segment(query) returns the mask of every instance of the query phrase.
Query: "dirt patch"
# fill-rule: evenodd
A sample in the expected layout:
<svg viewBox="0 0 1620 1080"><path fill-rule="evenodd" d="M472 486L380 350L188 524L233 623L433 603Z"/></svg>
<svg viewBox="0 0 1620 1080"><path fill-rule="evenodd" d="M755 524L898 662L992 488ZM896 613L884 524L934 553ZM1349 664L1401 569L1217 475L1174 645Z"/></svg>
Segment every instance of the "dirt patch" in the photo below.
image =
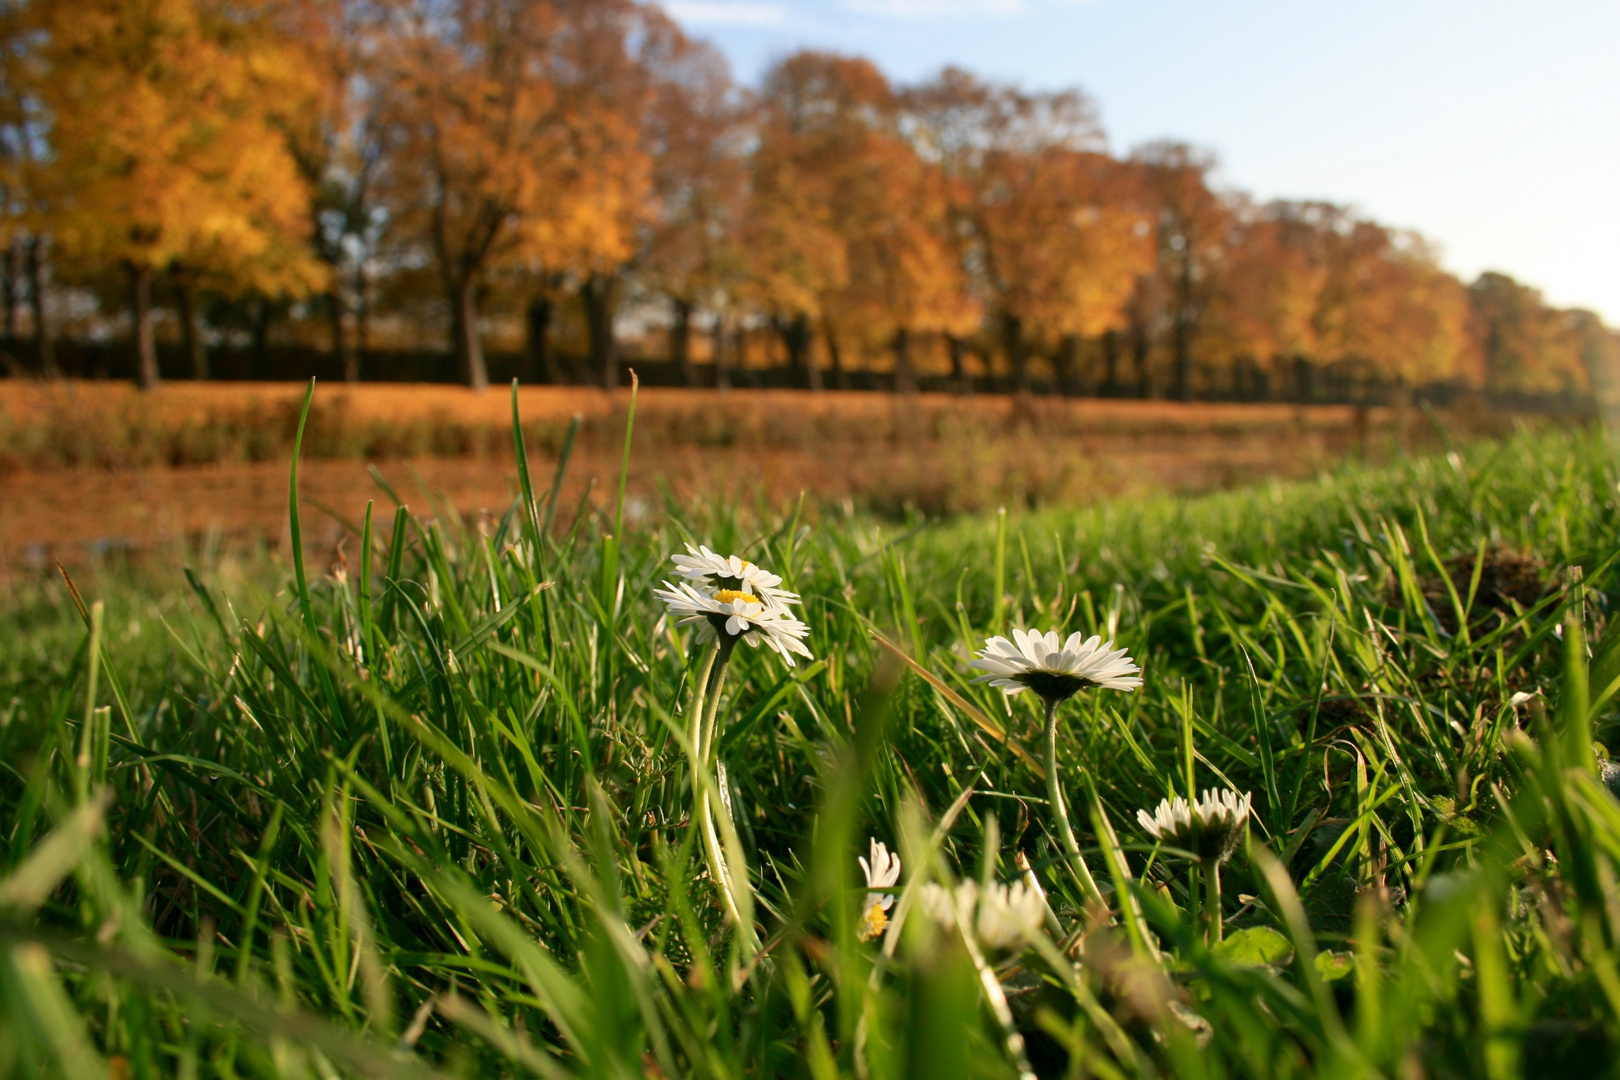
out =
<svg viewBox="0 0 1620 1080"><path fill-rule="evenodd" d="M1496 545L1486 549L1482 557L1476 553L1466 553L1444 560L1445 571L1458 598L1466 604L1476 564L1479 570L1479 580L1469 612L1470 630L1475 631L1494 625L1497 613L1511 617L1535 604L1546 592L1546 565L1533 554ZM1449 634L1457 633L1458 625L1457 613L1444 579L1437 574L1419 578L1420 590L1440 626Z"/></svg>

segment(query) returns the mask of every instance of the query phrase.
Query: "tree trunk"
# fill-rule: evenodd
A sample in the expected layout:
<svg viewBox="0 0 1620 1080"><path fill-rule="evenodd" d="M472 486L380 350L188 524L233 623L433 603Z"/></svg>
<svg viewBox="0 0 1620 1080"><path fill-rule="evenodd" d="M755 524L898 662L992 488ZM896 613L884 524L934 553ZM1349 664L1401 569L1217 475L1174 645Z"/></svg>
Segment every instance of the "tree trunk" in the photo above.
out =
<svg viewBox="0 0 1620 1080"><path fill-rule="evenodd" d="M4 335L8 342L16 341L18 327L17 310L21 296L19 268L20 249L15 239L0 254L0 300L4 306Z"/></svg>
<svg viewBox="0 0 1620 1080"><path fill-rule="evenodd" d="M945 336L951 367L953 384L959 394L969 395L973 393L972 375L967 365L967 352L966 343L955 334Z"/></svg>
<svg viewBox="0 0 1620 1080"><path fill-rule="evenodd" d="M612 276L592 274L586 280L581 290L581 297L585 309L591 365L600 373L601 385L609 391L619 386L619 366L613 331L613 306L616 281Z"/></svg>
<svg viewBox="0 0 1620 1080"><path fill-rule="evenodd" d="M715 387L718 391L726 391L730 389L730 375L728 365L726 322L724 313L716 312L712 329L712 361L714 369Z"/></svg>
<svg viewBox="0 0 1620 1080"><path fill-rule="evenodd" d="M834 386L840 390L848 390L850 386L848 373L843 364L841 350L831 322L823 318L823 334L828 354L829 364L834 376Z"/></svg>
<svg viewBox="0 0 1620 1080"><path fill-rule="evenodd" d="M1137 328L1132 332L1131 348L1133 363L1135 370L1135 391L1138 398L1147 399L1150 395L1148 364L1149 340L1145 328Z"/></svg>
<svg viewBox="0 0 1620 1080"><path fill-rule="evenodd" d="M356 299L355 324L355 351L358 363L370 347L371 285L365 266L365 259L356 259L354 286ZM358 380L358 365L355 378Z"/></svg>
<svg viewBox="0 0 1620 1080"><path fill-rule="evenodd" d="M1016 393L1027 393L1030 388L1026 352L1021 319L1011 314L1004 314L1002 320L1002 335L1004 349L1013 374Z"/></svg>
<svg viewBox="0 0 1620 1080"><path fill-rule="evenodd" d="M183 350L189 362L192 380L206 381L210 376L208 356L194 294L188 273L184 268L175 267L173 271L173 289L179 316Z"/></svg>
<svg viewBox="0 0 1620 1080"><path fill-rule="evenodd" d="M809 390L815 393L822 393L825 389L825 379L814 343L814 332L806 321L804 334L805 338L804 355L804 362L806 370L807 383Z"/></svg>
<svg viewBox="0 0 1620 1080"><path fill-rule="evenodd" d="M1183 246L1173 336L1175 376L1175 395L1178 400L1187 401L1191 398L1192 366L1192 333L1194 321L1193 248L1190 236Z"/></svg>
<svg viewBox="0 0 1620 1080"><path fill-rule="evenodd" d="M47 319L44 279L43 240L36 236L29 239L26 246L26 270L29 281L30 302L33 326L35 361L40 371L45 374L55 374L54 348Z"/></svg>
<svg viewBox="0 0 1620 1080"><path fill-rule="evenodd" d="M691 358L691 321L693 306L692 301L679 297L672 297L674 317L670 330L669 347L671 361L678 366L684 384L690 387L696 386L696 377Z"/></svg>
<svg viewBox="0 0 1620 1080"><path fill-rule="evenodd" d="M346 327L347 306L340 289L334 288L326 294L327 307L331 329L333 353L337 356L345 382L357 382L359 377L358 359ZM476 299L474 299L474 310L476 310Z"/></svg>
<svg viewBox="0 0 1620 1080"><path fill-rule="evenodd" d="M821 392L825 389L823 374L817 360L814 344L814 334L809 318L801 314L795 320L795 337L799 344L801 360L805 370L808 389L813 392Z"/></svg>
<svg viewBox="0 0 1620 1080"><path fill-rule="evenodd" d="M256 301L253 321L251 367L253 377L257 379L268 379L270 375L269 347L268 338L272 314L272 306L268 298L262 296Z"/></svg>
<svg viewBox="0 0 1620 1080"><path fill-rule="evenodd" d="M1174 357L1174 394L1178 401L1189 401L1191 396L1191 385L1192 363L1190 344L1190 322L1185 313L1178 312L1174 327L1173 339Z"/></svg>
<svg viewBox="0 0 1620 1080"><path fill-rule="evenodd" d="M138 386L145 391L155 389L161 384L152 317L151 298L152 269L146 265L130 264L133 344L136 357L136 378Z"/></svg>
<svg viewBox="0 0 1620 1080"><path fill-rule="evenodd" d="M488 389L488 374L479 331L479 310L476 279L472 273L466 273L451 289L453 348L460 368L467 385L478 392Z"/></svg>
<svg viewBox="0 0 1620 1080"><path fill-rule="evenodd" d="M1074 334L1065 334L1054 357L1060 395L1065 396L1079 396L1083 392L1079 358L1079 337Z"/></svg>
<svg viewBox="0 0 1620 1080"><path fill-rule="evenodd" d="M1175 328L1174 339L1174 393L1177 400L1184 401L1190 400L1191 392L1191 360L1187 345L1186 325L1178 321Z"/></svg>
<svg viewBox="0 0 1620 1080"><path fill-rule="evenodd" d="M525 311L526 339L526 349L528 356L528 373L531 381L560 384L564 381L556 366L555 359L550 348L549 331L554 312L554 303L548 295L537 295L530 299Z"/></svg>
<svg viewBox="0 0 1620 1080"><path fill-rule="evenodd" d="M806 377L806 387L817 393L823 389L822 374L813 357L813 335L808 317L800 312L787 320L773 319L773 323L787 351L789 367L795 371L804 370Z"/></svg>
<svg viewBox="0 0 1620 1080"><path fill-rule="evenodd" d="M1110 329L1104 333L1103 342L1105 377L1103 391L1106 396L1114 396L1118 395L1119 336L1117 331Z"/></svg>
<svg viewBox="0 0 1620 1080"><path fill-rule="evenodd" d="M899 394L913 395L918 391L911 356L911 340L908 330L903 327L896 331L892 343L895 364L894 381L894 391Z"/></svg>
<svg viewBox="0 0 1620 1080"><path fill-rule="evenodd" d="M749 370L749 328L739 319L731 334L731 355L735 361L730 370L746 385L757 386L759 376Z"/></svg>

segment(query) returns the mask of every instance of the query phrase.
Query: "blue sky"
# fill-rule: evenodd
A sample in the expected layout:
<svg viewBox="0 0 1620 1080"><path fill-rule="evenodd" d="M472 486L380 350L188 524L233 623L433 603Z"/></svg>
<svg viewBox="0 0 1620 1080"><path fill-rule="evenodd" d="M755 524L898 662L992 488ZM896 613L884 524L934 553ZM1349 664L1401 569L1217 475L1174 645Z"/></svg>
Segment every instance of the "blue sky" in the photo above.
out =
<svg viewBox="0 0 1620 1080"><path fill-rule="evenodd" d="M689 32L721 46L739 79L753 85L772 60L805 45L868 55L901 82L924 78L949 62L1036 90L1079 85L1098 101L1114 150L1166 135L1212 148L1221 160L1220 181L1262 197L1332 198L1390 224L1417 229L1439 243L1446 266L1467 277L1491 267L1543 288L1554 303L1590 307L1620 325L1620 1L1550 0L1534 3L1368 0L1336 4L1264 0L665 0L665 6Z"/></svg>

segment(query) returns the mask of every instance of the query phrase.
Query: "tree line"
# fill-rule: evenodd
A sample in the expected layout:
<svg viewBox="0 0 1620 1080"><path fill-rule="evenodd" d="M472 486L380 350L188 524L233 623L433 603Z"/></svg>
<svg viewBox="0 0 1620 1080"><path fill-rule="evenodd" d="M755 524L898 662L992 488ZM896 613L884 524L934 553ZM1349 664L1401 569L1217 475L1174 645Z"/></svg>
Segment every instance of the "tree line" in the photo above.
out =
<svg viewBox="0 0 1620 1080"><path fill-rule="evenodd" d="M50 369L53 286L83 325L121 329L142 387L158 383L157 323L174 327L194 377L208 377L210 342L234 332L323 344L354 381L380 337L414 346L437 334L467 385L487 386L489 341L520 335L529 379L619 384L624 327L654 340L688 383L726 382L729 364L778 363L813 390L879 371L896 391L914 389L923 374L968 386L976 373L1020 390L1265 398L1295 393L1329 372L1398 387L1450 382L1506 395L1585 395L1620 346L1594 314L1550 308L1534 289L1492 272L1467 285L1445 271L1424 239L1325 202L1258 202L1214 183L1212 155L1169 140L1111 154L1093 102L1080 91L1034 92L950 68L920 85L897 85L863 58L805 50L777 61L756 90L736 85L716 49L688 37L656 6L631 0L4 0L0 7L0 298L8 340L30 331L36 367ZM576 330L586 370L565 361L556 339Z"/></svg>

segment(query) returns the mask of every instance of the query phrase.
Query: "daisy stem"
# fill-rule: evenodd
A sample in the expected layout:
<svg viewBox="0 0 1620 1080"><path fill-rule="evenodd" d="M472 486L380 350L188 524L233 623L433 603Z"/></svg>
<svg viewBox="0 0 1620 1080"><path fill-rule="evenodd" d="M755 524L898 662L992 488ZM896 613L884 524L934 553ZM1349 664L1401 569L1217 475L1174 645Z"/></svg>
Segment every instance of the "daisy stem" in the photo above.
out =
<svg viewBox="0 0 1620 1080"><path fill-rule="evenodd" d="M1219 863L1219 859L1205 859L1203 865L1205 918L1208 926L1209 943L1214 944L1222 941L1224 916L1222 900Z"/></svg>
<svg viewBox="0 0 1620 1080"><path fill-rule="evenodd" d="M1047 699L1046 705L1045 752L1045 767L1049 804L1062 845L1088 903L1098 903L1102 901L1101 893L1083 857L1068 817L1059 781L1056 750L1057 710L1060 703L1057 699Z"/></svg>
<svg viewBox="0 0 1620 1080"><path fill-rule="evenodd" d="M730 915L737 917L723 858L714 828L709 798L703 779L708 763L704 739L705 721L710 701L718 697L716 665L723 651L725 638L721 635L707 654L696 685L691 718L691 739L694 753L693 764L693 819L699 828L709 873ZM723 663L719 675L723 678Z"/></svg>
<svg viewBox="0 0 1620 1080"><path fill-rule="evenodd" d="M706 710L701 718L701 734L698 748L700 761L714 776L721 812L729 816L730 797L724 770L718 763L715 745L718 709L736 639L722 632L717 635L714 668L706 696ZM712 843L716 860L721 872L720 881L727 895L728 905L736 914L735 891L736 886L724 853L724 847L716 829L712 799L704 798L702 819L706 838Z"/></svg>
<svg viewBox="0 0 1620 1080"><path fill-rule="evenodd" d="M706 763L715 756L715 738L719 705L729 666L729 661L734 650L737 639L721 631L717 635L714 657L715 664L710 686L706 694L707 701L705 713L702 717L701 741L699 745L700 756ZM724 800L730 802L729 797Z"/></svg>
<svg viewBox="0 0 1620 1080"><path fill-rule="evenodd" d="M1001 1031L1008 1055L1012 1060L1020 1080L1037 1080L1028 1058L1024 1039L1019 1031L1005 994L995 973L968 928L959 924L958 928L993 1014Z"/></svg>
<svg viewBox="0 0 1620 1080"><path fill-rule="evenodd" d="M758 945L751 922L744 919L737 898L738 884L725 855L725 848L716 825L715 804L719 802L719 813L725 816L728 835L735 841L735 827L729 815L729 793L718 786L725 783L723 771L716 769L716 788L710 792L702 782L694 792L696 819L700 827L710 874L720 892L727 913L737 927L746 949L751 954ZM737 639L720 630L706 663L699 699L694 703L693 737L697 766L706 777L714 760L718 712L731 656Z"/></svg>

